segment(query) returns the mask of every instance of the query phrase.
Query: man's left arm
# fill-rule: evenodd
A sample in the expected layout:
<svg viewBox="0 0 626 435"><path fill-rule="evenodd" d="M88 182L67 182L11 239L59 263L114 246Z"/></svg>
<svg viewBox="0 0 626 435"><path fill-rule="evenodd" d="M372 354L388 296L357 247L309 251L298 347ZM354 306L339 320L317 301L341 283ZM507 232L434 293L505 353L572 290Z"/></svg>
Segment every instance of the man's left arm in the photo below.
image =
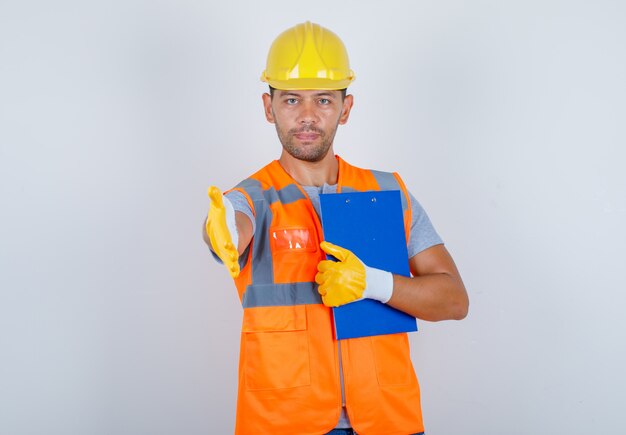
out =
<svg viewBox="0 0 626 435"><path fill-rule="evenodd" d="M443 244L437 244L415 255L409 260L412 277L393 275L393 291L387 304L417 318L430 321L449 320L460 320L467 316L469 304L468 296L460 275L452 258Z"/></svg>
<svg viewBox="0 0 626 435"><path fill-rule="evenodd" d="M465 318L468 310L468 296L455 264L443 244L438 244L426 249L415 255L409 260L412 278L401 276L365 265L354 253L347 249L324 241L320 246L324 252L334 257L339 261L327 260L320 261L315 279L324 304L331 307L339 306L366 298L378 300L415 317L425 320L433 321Z"/></svg>

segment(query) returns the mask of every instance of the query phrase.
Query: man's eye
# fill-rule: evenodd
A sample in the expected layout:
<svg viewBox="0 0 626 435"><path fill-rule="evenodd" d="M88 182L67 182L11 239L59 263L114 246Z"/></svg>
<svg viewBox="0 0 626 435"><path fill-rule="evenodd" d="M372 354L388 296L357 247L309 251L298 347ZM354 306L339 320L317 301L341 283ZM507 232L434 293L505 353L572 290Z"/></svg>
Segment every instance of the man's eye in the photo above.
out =
<svg viewBox="0 0 626 435"><path fill-rule="evenodd" d="M292 105L297 103L297 99L293 98L290 98L286 100L287 104Z"/></svg>
<svg viewBox="0 0 626 435"><path fill-rule="evenodd" d="M330 104L330 100L325 98L323 98L319 100L319 103L323 105L325 105Z"/></svg>

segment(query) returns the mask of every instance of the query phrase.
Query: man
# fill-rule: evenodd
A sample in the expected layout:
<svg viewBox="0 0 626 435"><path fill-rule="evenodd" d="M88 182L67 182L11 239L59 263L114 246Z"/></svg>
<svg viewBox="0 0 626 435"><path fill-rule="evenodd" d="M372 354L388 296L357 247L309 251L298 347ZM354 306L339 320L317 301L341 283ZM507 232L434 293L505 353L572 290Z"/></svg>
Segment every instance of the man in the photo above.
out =
<svg viewBox="0 0 626 435"><path fill-rule="evenodd" d="M404 435L423 433L419 387L410 359L407 334L397 334L342 340L333 339L331 308L365 298L375 299L418 318L431 321L465 318L469 299L454 263L422 208L407 190L398 175L353 167L333 153L333 140L338 126L347 123L354 98L345 91L354 78L344 45L334 33L308 21L285 31L273 42L262 79L270 85L270 92L262 95L266 119L275 125L283 149L279 159L269 164L224 195L215 187L208 189L211 201L204 236L215 255L225 264L234 279L244 309L241 340L236 434L307 435L336 434L383 435ZM398 190L402 191L411 278L367 267L352 252L324 241L319 216L319 194L343 191ZM326 253L338 258L337 263L325 259Z"/></svg>

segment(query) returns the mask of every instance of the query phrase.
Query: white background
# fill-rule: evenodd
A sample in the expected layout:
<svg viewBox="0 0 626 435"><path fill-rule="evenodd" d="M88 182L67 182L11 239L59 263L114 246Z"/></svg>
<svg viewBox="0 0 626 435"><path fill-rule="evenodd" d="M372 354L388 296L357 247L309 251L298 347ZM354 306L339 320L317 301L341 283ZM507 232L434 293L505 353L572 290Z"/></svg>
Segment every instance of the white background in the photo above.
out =
<svg viewBox="0 0 626 435"><path fill-rule="evenodd" d="M458 264L471 297L470 315L462 322L420 323L421 331L411 337L414 363L421 383L427 434L623 434L626 385L624 252L626 212L626 102L626 7L623 1L360 1L270 2L148 1L4 1L0 3L0 434L92 435L225 434L233 433L241 308L228 273L210 259L200 233L207 205L206 189L211 183L227 189L280 154L274 128L263 119L260 95L266 89L259 79L270 43L282 30L308 19L334 30L346 43L357 79L351 88L356 103L350 121L337 135L335 150L354 165L398 171L427 210Z"/></svg>

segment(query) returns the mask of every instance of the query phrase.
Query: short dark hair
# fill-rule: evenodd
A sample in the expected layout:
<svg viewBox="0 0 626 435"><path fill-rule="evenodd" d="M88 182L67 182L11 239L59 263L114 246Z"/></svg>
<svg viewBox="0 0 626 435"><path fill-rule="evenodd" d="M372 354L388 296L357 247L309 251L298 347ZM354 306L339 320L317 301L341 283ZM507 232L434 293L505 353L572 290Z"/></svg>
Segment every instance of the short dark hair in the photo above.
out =
<svg viewBox="0 0 626 435"><path fill-rule="evenodd" d="M347 88L346 88L338 90L341 92L341 97L342 101L344 100L347 93ZM269 92L271 97L273 98L274 94L274 92L276 89L271 86L269 86Z"/></svg>

